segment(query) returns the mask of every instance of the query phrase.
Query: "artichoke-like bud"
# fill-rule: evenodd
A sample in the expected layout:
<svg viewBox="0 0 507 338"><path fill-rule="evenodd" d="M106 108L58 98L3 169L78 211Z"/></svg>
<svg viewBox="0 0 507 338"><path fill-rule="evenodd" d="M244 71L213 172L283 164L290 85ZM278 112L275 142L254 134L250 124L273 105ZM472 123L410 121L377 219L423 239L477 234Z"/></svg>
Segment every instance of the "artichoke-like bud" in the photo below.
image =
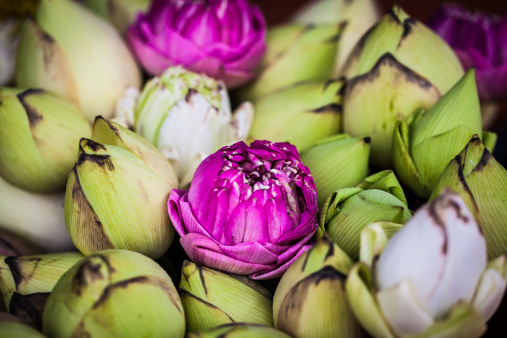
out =
<svg viewBox="0 0 507 338"><path fill-rule="evenodd" d="M467 144L474 134L479 135L491 151L496 141L496 136L482 131L480 106L476 86L474 69L471 69L437 103L427 111L421 110L406 121L398 121L395 126L394 137L394 162L397 173L402 181L418 195L422 197L429 197L439 177L447 165Z"/></svg>
<svg viewBox="0 0 507 338"><path fill-rule="evenodd" d="M139 12L145 12L148 8L151 0L79 0L82 2L90 9L100 16L109 21L121 32L124 33L129 25L134 22L136 17Z"/></svg>
<svg viewBox="0 0 507 338"><path fill-rule="evenodd" d="M273 304L274 326L294 337L355 337L360 336L360 328L347 302L344 289L346 277L353 264L352 260L326 235L315 243L313 247L301 255L290 267L281 279L274 296Z"/></svg>
<svg viewBox="0 0 507 338"><path fill-rule="evenodd" d="M133 94L131 87L126 91L121 103L118 101L118 114L134 127L135 131L157 147L170 162L176 172L181 187L186 187L190 182L196 169L202 160L222 147L238 141L245 140L248 135L253 118L253 109L251 104L247 102L240 105L236 111L232 114L226 87L223 82L206 76L188 71L181 67L170 67L159 77L155 77L146 84L137 100L132 100ZM129 111L128 102L133 106Z"/></svg>
<svg viewBox="0 0 507 338"><path fill-rule="evenodd" d="M352 1L342 0L317 0L309 3L296 13L292 20L293 22L308 24L318 24L345 23L341 33L335 62L334 75L339 76L343 74L342 68L354 47L361 38L379 18L379 11L378 6L375 0L356 0Z"/></svg>
<svg viewBox="0 0 507 338"><path fill-rule="evenodd" d="M391 168L393 163L392 144L394 127L397 120L404 120L418 109L428 109L446 92L456 83L463 74L462 66L453 51L440 37L420 22L409 16L396 4L376 25L365 34L350 56L345 74L349 80L344 95L343 131L351 135L361 137L372 136L372 161L377 167Z"/></svg>
<svg viewBox="0 0 507 338"><path fill-rule="evenodd" d="M182 270L182 276L179 289L181 300L185 311L186 325L187 331L203 331L228 323L249 323L273 326L273 319L272 296L269 291L258 283L244 276L230 274L195 264L185 260Z"/></svg>
<svg viewBox="0 0 507 338"><path fill-rule="evenodd" d="M462 199L451 191L446 191L439 197L418 210L410 221L388 241L381 227L377 225L367 226L361 236L367 231L369 239L361 239L361 244L369 247L361 250L361 261L353 267L349 274L346 284L346 294L354 314L368 333L375 337L480 337L486 329L485 323L493 314L500 303L506 287L507 271L507 258L502 256L488 264L484 237Z"/></svg>
<svg viewBox="0 0 507 338"><path fill-rule="evenodd" d="M64 193L46 194L42 194L25 191L7 182L0 175L0 229L5 230L38 246L44 251L51 252L70 250L74 249L74 245L65 225L64 210Z"/></svg>
<svg viewBox="0 0 507 338"><path fill-rule="evenodd" d="M73 1L61 0L41 0L35 20L30 18L25 21L21 31L16 64L16 82L19 87L34 87L46 89L72 101L81 108L90 122L97 115L112 116L116 102L128 85L140 87L140 73L133 57L118 33L110 24Z"/></svg>
<svg viewBox="0 0 507 338"><path fill-rule="evenodd" d="M10 313L31 323L42 330L42 316L47 299L50 293L60 277L76 263L84 257L82 254L75 252L69 252L65 253L61 253L27 256L0 256L0 289L6 308Z"/></svg>
<svg viewBox="0 0 507 338"><path fill-rule="evenodd" d="M36 246L25 239L18 236L10 232L0 229L0 256L13 256L30 255L40 253L40 250Z"/></svg>
<svg viewBox="0 0 507 338"><path fill-rule="evenodd" d="M430 199L435 199L447 186L461 196L481 228L485 238L489 260L507 253L507 170L497 162L490 152L481 142L479 136L475 135L461 152L447 166L437 182Z"/></svg>
<svg viewBox="0 0 507 338"><path fill-rule="evenodd" d="M125 250L107 250L90 255L76 264L66 273L60 279L49 296L43 316L43 332L50 337L92 336L117 337L183 337L185 330L184 314L180 299L171 279L163 269L154 261L138 253Z"/></svg>
<svg viewBox="0 0 507 338"><path fill-rule="evenodd" d="M173 181L168 181L168 175L162 176L152 167L147 165L147 159L139 154L149 154L151 149L144 150L141 142L136 145L141 148L134 153L124 148L135 146L131 142L135 137L129 140L125 136L122 146L106 145L87 139L81 139L78 161L70 173L65 198L65 223L74 243L79 250L86 255L94 252L112 248L133 250L152 258L158 258L168 249L173 239L175 231L166 212L166 205L169 193L175 186Z"/></svg>
<svg viewBox="0 0 507 338"><path fill-rule="evenodd" d="M352 138L348 135L342 134L327 138L317 142L301 153L301 160L311 171L317 190L319 208L323 205L331 193L339 189L356 186L360 182L365 179L368 172L368 162L370 150L370 138Z"/></svg>
<svg viewBox="0 0 507 338"><path fill-rule="evenodd" d="M33 326L17 317L4 312L0 312L0 337L21 338L44 338L47 337L33 327Z"/></svg>
<svg viewBox="0 0 507 338"><path fill-rule="evenodd" d="M0 175L10 183L29 191L40 192L53 192L61 190L64 186L69 172L73 165L78 148L78 142L81 137L89 137L91 133L91 128L81 112L71 103L39 89L32 89L24 90L0 87Z"/></svg>
<svg viewBox="0 0 507 338"><path fill-rule="evenodd" d="M404 193L396 177L392 171L386 170L370 176L353 188L340 189L332 193L326 201L321 212L317 237L322 236L326 230L334 242L354 260L358 259L360 248L360 236L361 230L371 223L380 221L404 224L411 216Z"/></svg>
<svg viewBox="0 0 507 338"><path fill-rule="evenodd" d="M344 80L329 80L331 81L309 82L295 85L253 101L255 116L250 133L250 139L268 140L278 142L291 142L301 151L309 147L312 143L332 135L339 133L341 126L341 97L340 90L343 86Z"/></svg>
<svg viewBox="0 0 507 338"><path fill-rule="evenodd" d="M266 37L267 49L264 57L259 67L259 74L256 80L242 89L238 95L243 100L254 100L304 81L326 81L333 73L333 65L343 24L330 24L316 25L310 24L306 25L291 23L269 29Z"/></svg>
<svg viewBox="0 0 507 338"><path fill-rule="evenodd" d="M187 338L218 338L222 337L233 338L254 338L258 337L273 338L288 338L291 337L282 332L271 327L257 324L241 323L231 323L229 324L225 324L203 332L191 332L186 335Z"/></svg>

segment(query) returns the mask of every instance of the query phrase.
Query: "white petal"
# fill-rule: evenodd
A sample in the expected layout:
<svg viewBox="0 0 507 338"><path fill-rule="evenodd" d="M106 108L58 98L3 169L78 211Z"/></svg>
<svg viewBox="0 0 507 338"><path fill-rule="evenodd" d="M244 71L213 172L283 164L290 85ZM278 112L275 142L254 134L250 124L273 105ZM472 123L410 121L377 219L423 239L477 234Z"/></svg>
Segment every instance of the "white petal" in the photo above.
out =
<svg viewBox="0 0 507 338"><path fill-rule="evenodd" d="M442 226L436 224L430 215L428 207L423 207L389 240L376 265L376 279L379 289L386 289L395 285L405 279L409 279L413 283L414 291L421 304L431 293L435 289L440 276L444 268L445 260L445 251L446 239L444 230Z"/></svg>
<svg viewBox="0 0 507 338"><path fill-rule="evenodd" d="M230 103L226 86L224 82L220 80L216 81L218 82L217 88L219 88L219 93L221 97L221 109L229 118L231 115L231 110Z"/></svg>
<svg viewBox="0 0 507 338"><path fill-rule="evenodd" d="M501 274L497 271L491 268L485 271L478 287L476 295L474 299L473 305L482 315L486 321L490 319L500 304L504 295L507 283Z"/></svg>
<svg viewBox="0 0 507 338"><path fill-rule="evenodd" d="M250 130L254 117L254 110L253 105L249 102L244 102L235 110L233 119L231 122L231 131L232 135L230 137L231 140L239 141L244 140L248 137Z"/></svg>
<svg viewBox="0 0 507 338"><path fill-rule="evenodd" d="M130 129L134 126L134 112L136 105L138 99L140 94L139 90L133 86L128 86L121 97L117 101L113 120L123 126Z"/></svg>
<svg viewBox="0 0 507 338"><path fill-rule="evenodd" d="M424 308L419 302L414 292L413 286L408 279L402 281L390 288L380 291L377 295L377 299L384 316L391 327L398 336L410 335L420 333L433 324L433 319L431 315L426 312Z"/></svg>
<svg viewBox="0 0 507 338"><path fill-rule="evenodd" d="M444 270L437 287L429 296L426 301L429 311L435 316L440 316L445 314L451 306L461 301L471 302L478 283L487 265L486 243L483 236L477 224L462 199L456 194L445 193L435 200L435 212L444 224L447 234L447 256Z"/></svg>

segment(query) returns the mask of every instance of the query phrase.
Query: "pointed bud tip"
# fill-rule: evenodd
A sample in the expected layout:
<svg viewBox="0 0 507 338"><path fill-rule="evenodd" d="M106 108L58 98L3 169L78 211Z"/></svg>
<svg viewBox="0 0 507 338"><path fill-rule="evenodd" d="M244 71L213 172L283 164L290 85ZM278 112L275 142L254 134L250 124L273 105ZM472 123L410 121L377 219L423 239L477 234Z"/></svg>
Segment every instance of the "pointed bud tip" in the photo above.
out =
<svg viewBox="0 0 507 338"><path fill-rule="evenodd" d="M371 142L371 137L366 137L362 139L364 140L363 141L364 143L369 145Z"/></svg>

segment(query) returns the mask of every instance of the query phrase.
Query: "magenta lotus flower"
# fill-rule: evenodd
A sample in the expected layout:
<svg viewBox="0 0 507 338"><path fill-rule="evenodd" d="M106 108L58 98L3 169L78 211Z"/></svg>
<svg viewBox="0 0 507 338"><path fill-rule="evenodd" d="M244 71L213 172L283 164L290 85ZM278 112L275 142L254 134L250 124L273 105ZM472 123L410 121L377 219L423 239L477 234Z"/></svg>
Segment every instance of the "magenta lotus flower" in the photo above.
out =
<svg viewBox="0 0 507 338"><path fill-rule="evenodd" d="M128 39L135 53L146 71L154 75L159 75L170 66L181 65L195 72L201 72L218 79L222 79L229 88L234 87L246 82L254 77L254 69L263 57L265 46L266 22L258 7L250 5L248 0L154 0L147 14L140 13L134 24L130 26L127 32Z"/></svg>
<svg viewBox="0 0 507 338"><path fill-rule="evenodd" d="M308 168L303 165L295 147L287 143L274 143L267 141L254 141L249 148L243 141L223 148L206 158L200 165L195 173L189 190L172 190L169 197L168 206L169 215L177 232L181 237L180 241L187 254L196 263L236 274L247 275L253 279L267 279L281 276L295 259L312 245L310 241L317 228L317 194L313 179Z"/></svg>
<svg viewBox="0 0 507 338"><path fill-rule="evenodd" d="M480 13L472 13L457 5L445 4L434 13L430 19L428 25L453 47L465 68L476 67L477 83L480 97L485 100L493 100L506 96L507 88L507 16L502 18L495 16L490 16Z"/></svg>

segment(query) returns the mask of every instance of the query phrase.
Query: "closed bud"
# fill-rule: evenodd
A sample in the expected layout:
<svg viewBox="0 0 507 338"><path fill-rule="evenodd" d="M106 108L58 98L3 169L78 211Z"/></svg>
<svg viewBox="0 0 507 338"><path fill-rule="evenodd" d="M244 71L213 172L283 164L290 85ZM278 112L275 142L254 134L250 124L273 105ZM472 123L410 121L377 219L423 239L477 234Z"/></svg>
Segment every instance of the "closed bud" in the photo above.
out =
<svg viewBox="0 0 507 338"><path fill-rule="evenodd" d="M254 106L255 116L250 133L250 138L278 142L291 142L301 151L307 148L315 142L322 139L339 133L341 125L341 99L340 90L345 82L341 80L310 82L295 85L277 92L252 101Z"/></svg>
<svg viewBox="0 0 507 338"><path fill-rule="evenodd" d="M187 331L204 331L223 324L239 322L259 324L273 326L272 310L272 296L264 287L244 276L229 274L197 265L188 261L184 261L182 271L182 276L179 289L182 303L185 311Z"/></svg>
<svg viewBox="0 0 507 338"><path fill-rule="evenodd" d="M104 145L88 139L81 139L78 161L70 173L67 186L65 208L65 222L74 243L81 252L87 255L94 252L112 248L136 251L153 258L159 258L169 247L175 235L166 210L166 205L169 193L174 186L165 177L160 176L157 171L148 165L136 154L124 148L128 146L124 142L122 147L110 145Z"/></svg>
<svg viewBox="0 0 507 338"><path fill-rule="evenodd" d="M394 133L394 162L397 173L402 181L418 195L422 197L428 197L435 186L436 182L450 160L458 155L475 133L482 137L491 151L497 137L482 132L480 108L475 79L475 71L471 69L433 106L427 111L421 110L406 121L397 121Z"/></svg>
<svg viewBox="0 0 507 338"><path fill-rule="evenodd" d="M358 258L360 250L360 231L370 223L382 221L404 224L412 215L408 208L405 196L399 183L392 171L386 170L370 176L354 188L339 189L331 194L322 208L317 236L321 236L326 230L334 242L354 260Z"/></svg>
<svg viewBox="0 0 507 338"><path fill-rule="evenodd" d="M332 75L333 65L342 28L341 23L316 25L288 24L269 29L266 39L268 47L259 68L259 74L256 80L242 89L238 95L243 100L255 100L301 82L310 81L325 81Z"/></svg>
<svg viewBox="0 0 507 338"><path fill-rule="evenodd" d="M253 338L257 337L276 338L288 338L291 337L282 332L277 330L272 327L257 324L239 323L233 323L229 324L225 324L209 330L201 332L191 332L186 335L187 338L218 338L222 337L235 338Z"/></svg>
<svg viewBox="0 0 507 338"><path fill-rule="evenodd" d="M91 128L81 112L73 104L39 89L24 90L0 87L0 175L10 183L26 190L43 193L55 192L63 189L69 172L74 162L78 148L78 142L81 137L89 137L91 133Z"/></svg>
<svg viewBox="0 0 507 338"><path fill-rule="evenodd" d="M42 316L47 299L54 286L62 275L81 259L85 256L76 252L48 254L29 256L0 256L0 288L7 311L29 322L38 328L42 330Z"/></svg>
<svg viewBox="0 0 507 338"><path fill-rule="evenodd" d="M327 138L317 142L301 153L301 160L311 171L317 190L319 207L321 207L332 192L339 189L356 186L360 182L365 179L368 172L368 162L370 150L370 138L352 138L345 134L341 134Z"/></svg>
<svg viewBox="0 0 507 338"><path fill-rule="evenodd" d="M29 255L33 254L40 253L40 250L36 246L25 239L10 232L0 229L0 256L16 256Z"/></svg>
<svg viewBox="0 0 507 338"><path fill-rule="evenodd" d="M360 328L353 315L346 300L344 287L347 274L353 265L352 260L326 235L315 243L313 247L301 255L290 267L281 279L274 296L273 310L275 326L294 337L328 337L332 336L347 337L360 337Z"/></svg>
<svg viewBox="0 0 507 338"><path fill-rule="evenodd" d="M447 166L437 182L430 199L436 198L447 186L456 192L464 201L481 228L485 238L489 260L507 253L507 171L501 164L497 162L488 149L484 145L476 134L464 148Z"/></svg>
<svg viewBox="0 0 507 338"><path fill-rule="evenodd" d="M45 338L46 336L44 335L28 323L22 320L17 317L4 312L0 312L0 337L23 338Z"/></svg>
<svg viewBox="0 0 507 338"><path fill-rule="evenodd" d="M73 102L80 107L90 122L97 115L112 116L116 102L128 85L140 87L140 73L133 57L120 36L110 24L75 2L64 0L41 0L35 19L29 18L25 21L21 31L16 64L16 82L18 86L42 88L55 93Z"/></svg>
<svg viewBox="0 0 507 338"><path fill-rule="evenodd" d="M59 280L48 299L43 318L43 332L50 337L92 336L137 337L156 337L160 336L183 337L185 330L183 309L177 292L169 276L157 263L139 253L123 250L107 250L90 255L77 263Z"/></svg>

